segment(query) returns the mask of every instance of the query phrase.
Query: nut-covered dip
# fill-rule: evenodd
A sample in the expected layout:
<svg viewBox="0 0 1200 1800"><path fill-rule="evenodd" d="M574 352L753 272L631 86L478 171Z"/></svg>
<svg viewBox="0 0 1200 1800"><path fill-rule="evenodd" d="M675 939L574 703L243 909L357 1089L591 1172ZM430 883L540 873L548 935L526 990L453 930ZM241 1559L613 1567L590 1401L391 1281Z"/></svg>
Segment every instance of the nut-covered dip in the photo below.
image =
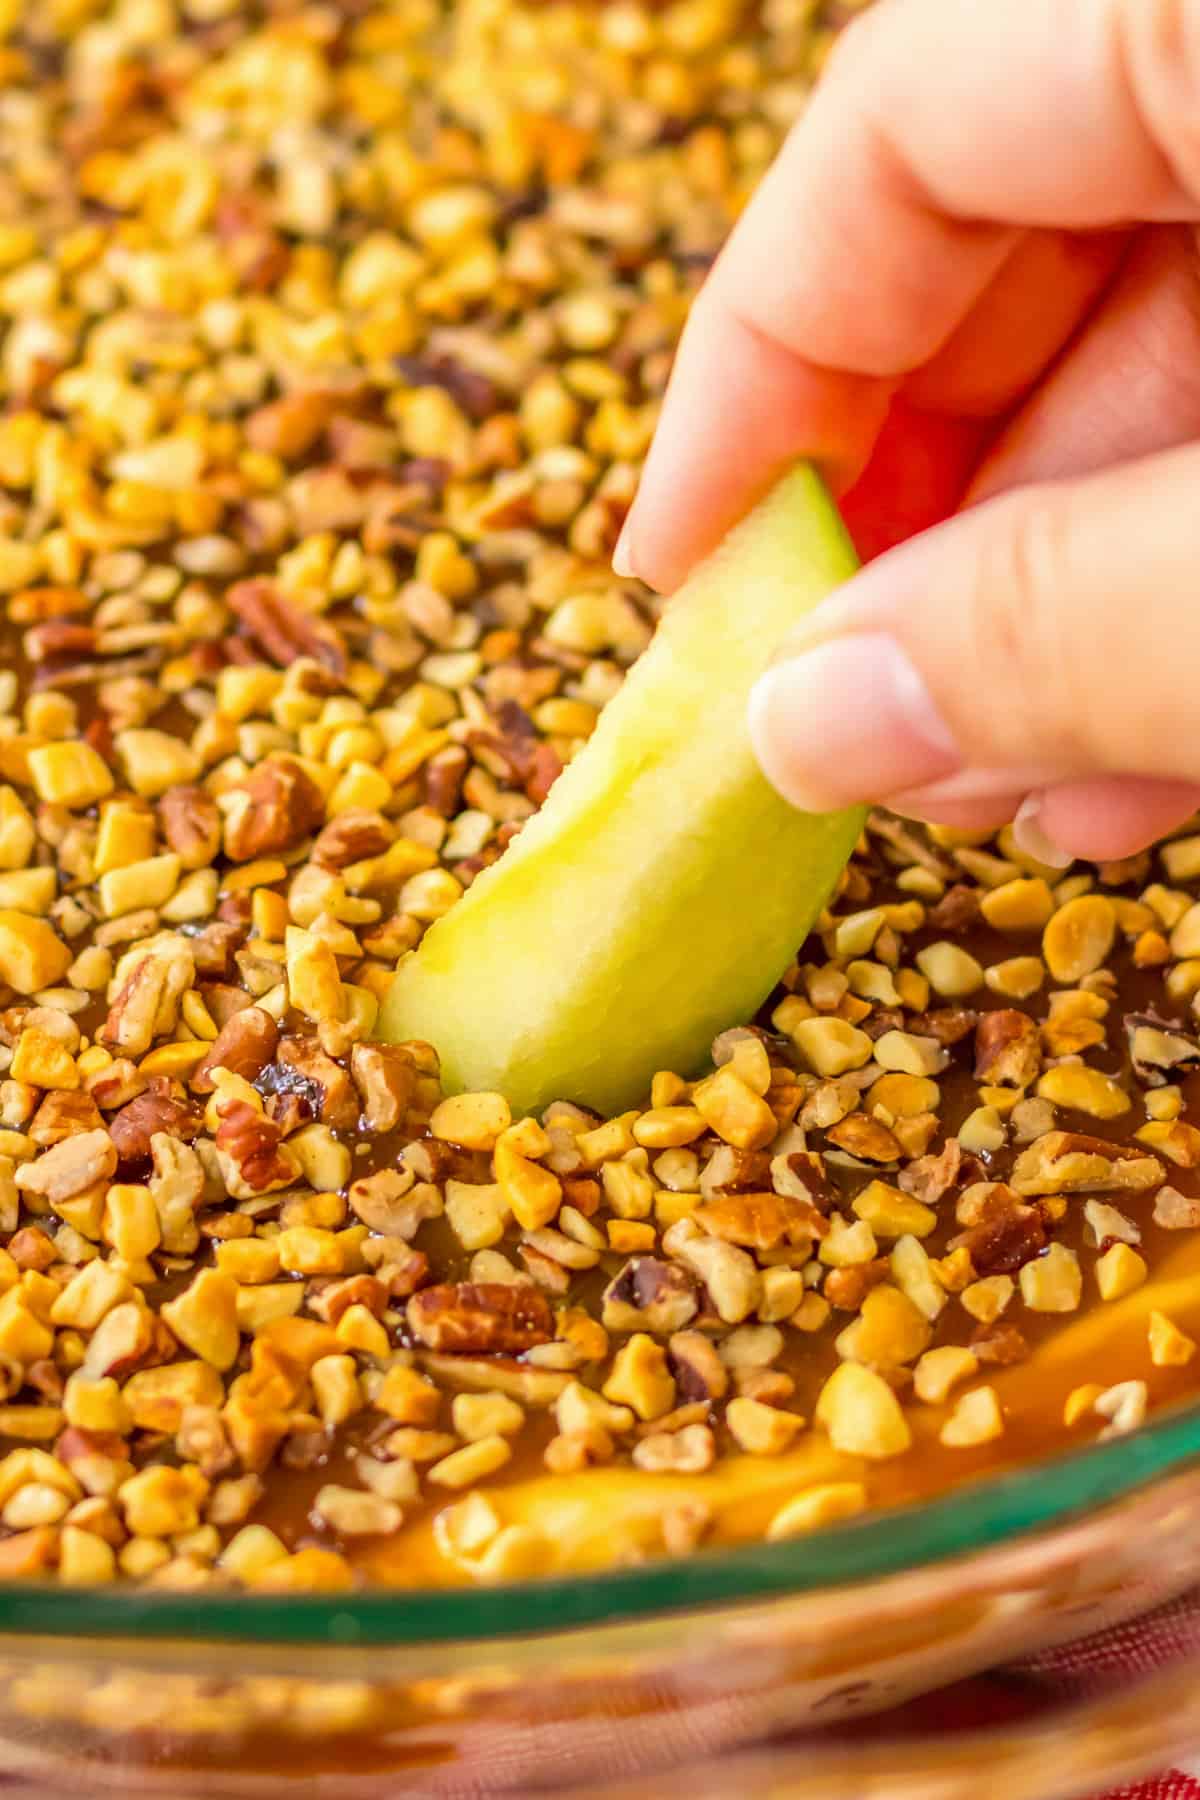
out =
<svg viewBox="0 0 1200 1800"><path fill-rule="evenodd" d="M731 1021L698 1080L662 1070L638 1110L604 1119L565 1102L517 1119L500 1093L442 1094L436 1046L376 1042L376 1014L395 966L530 818L653 633L654 603L609 566L691 296L849 9L790 0L613 0L348 0L342 4L55 0L0 13L0 1070L0 1576L280 1590L510 1579L756 1536L784 1539L1056 1447L1123 1432L1197 1385L1200 1127L1188 1118L1200 1064L1200 831L1117 867L1041 868L1015 846L873 818L833 905L754 1025Z"/></svg>

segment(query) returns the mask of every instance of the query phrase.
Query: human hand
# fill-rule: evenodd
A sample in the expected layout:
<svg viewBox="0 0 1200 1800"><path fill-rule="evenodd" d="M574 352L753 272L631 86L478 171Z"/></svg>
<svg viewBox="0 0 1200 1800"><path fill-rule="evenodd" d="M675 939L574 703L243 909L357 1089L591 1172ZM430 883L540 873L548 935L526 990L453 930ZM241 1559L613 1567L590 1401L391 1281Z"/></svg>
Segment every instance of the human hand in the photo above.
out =
<svg viewBox="0 0 1200 1800"><path fill-rule="evenodd" d="M1019 841L1045 860L1122 857L1178 824L1200 804L1200 183L1200 0L1025 0L982 6L953 0L882 0L842 38L816 95L731 236L693 310L616 566L669 591L792 459L810 456L829 478L869 567L801 624L754 691L751 732L764 769L788 799L817 810L873 799L936 822L983 830L1016 816Z"/></svg>

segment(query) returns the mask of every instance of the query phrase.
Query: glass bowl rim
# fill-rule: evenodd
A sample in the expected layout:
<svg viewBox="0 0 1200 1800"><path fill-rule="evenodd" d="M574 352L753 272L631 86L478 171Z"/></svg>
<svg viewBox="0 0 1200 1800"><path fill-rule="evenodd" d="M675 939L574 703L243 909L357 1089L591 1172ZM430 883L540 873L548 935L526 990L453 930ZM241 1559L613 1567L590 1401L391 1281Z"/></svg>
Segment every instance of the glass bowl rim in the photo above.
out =
<svg viewBox="0 0 1200 1800"><path fill-rule="evenodd" d="M605 1571L510 1584L440 1589L380 1588L355 1592L274 1595L113 1587L69 1587L40 1582L0 1582L0 1637L177 1640L255 1645L395 1648L545 1635L599 1625L631 1625L707 1607L729 1607L866 1582L986 1550L1114 1502L1200 1458L1200 1401L1171 1408L1133 1434L1021 1465L932 1499L870 1514L791 1540L745 1544Z"/></svg>

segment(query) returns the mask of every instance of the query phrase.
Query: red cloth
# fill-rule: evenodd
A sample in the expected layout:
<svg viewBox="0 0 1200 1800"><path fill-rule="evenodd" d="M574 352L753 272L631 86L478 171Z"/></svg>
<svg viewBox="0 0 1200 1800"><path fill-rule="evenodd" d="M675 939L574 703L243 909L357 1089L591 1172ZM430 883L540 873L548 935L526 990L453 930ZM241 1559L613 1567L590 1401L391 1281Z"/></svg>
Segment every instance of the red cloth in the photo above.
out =
<svg viewBox="0 0 1200 1800"><path fill-rule="evenodd" d="M1105 1693L1190 1658L1200 1659L1200 1593L1192 1593L1144 1617L1097 1636L1063 1646L1011 1670L999 1671L929 1696L904 1710L912 1715L910 1729L916 1734L931 1728L968 1731L1034 1717L1064 1702L1100 1700ZM1200 1800L1200 1753L1186 1765L1169 1768L1141 1782L1112 1790L1094 1800Z"/></svg>

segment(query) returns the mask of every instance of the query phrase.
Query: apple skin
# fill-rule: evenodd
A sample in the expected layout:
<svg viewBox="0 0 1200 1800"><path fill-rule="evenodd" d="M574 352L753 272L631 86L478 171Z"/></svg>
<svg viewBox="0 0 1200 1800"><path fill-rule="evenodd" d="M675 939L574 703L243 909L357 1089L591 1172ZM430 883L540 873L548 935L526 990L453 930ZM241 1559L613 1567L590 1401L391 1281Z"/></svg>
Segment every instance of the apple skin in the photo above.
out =
<svg viewBox="0 0 1200 1800"><path fill-rule="evenodd" d="M655 1071L700 1072L718 1032L753 1015L794 955L828 899L863 827L862 809L815 816L796 811L773 791L753 758L745 722L749 691L790 626L853 573L858 560L838 514L815 473L804 465L791 472L695 571L668 606L654 639L602 716L595 732L514 842L400 965L380 1016L385 1041L427 1040L440 1052L446 1091L498 1090L519 1114L565 1098L609 1115L643 1101Z"/></svg>

